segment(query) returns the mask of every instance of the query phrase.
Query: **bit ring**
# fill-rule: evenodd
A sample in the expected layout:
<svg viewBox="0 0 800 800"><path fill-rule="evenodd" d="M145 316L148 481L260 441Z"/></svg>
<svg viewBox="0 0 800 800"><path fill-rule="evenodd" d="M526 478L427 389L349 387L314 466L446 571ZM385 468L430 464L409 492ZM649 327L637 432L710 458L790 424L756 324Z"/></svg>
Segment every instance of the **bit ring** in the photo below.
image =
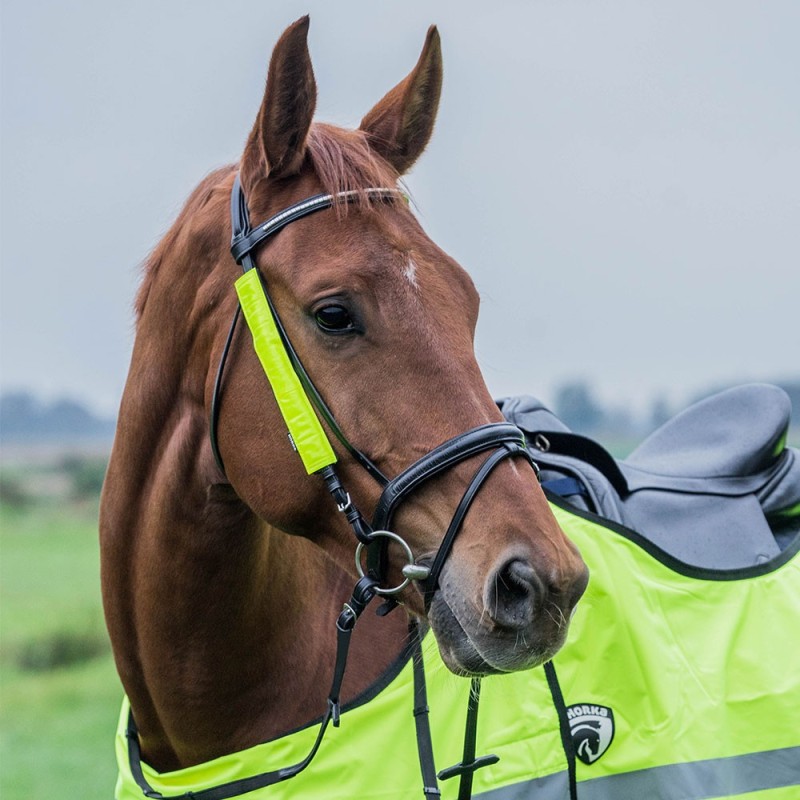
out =
<svg viewBox="0 0 800 800"><path fill-rule="evenodd" d="M415 566L413 553L405 540L400 536L392 531L384 530L377 530L370 533L370 539L383 537L397 543L402 548L406 557L407 563L403 568L404 572L408 566ZM375 587L374 591L379 595L388 596L399 593L409 585L411 578L404 575L404 579L398 586L389 588ZM366 545L360 541L355 550L355 564L359 577L364 577L365 573L361 561L361 555Z"/></svg>

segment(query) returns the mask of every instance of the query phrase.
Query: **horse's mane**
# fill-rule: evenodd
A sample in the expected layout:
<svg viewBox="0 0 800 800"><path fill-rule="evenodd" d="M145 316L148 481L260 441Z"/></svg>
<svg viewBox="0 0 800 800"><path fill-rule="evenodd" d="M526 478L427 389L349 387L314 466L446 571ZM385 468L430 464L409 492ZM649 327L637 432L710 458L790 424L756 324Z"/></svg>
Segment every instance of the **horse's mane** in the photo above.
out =
<svg viewBox="0 0 800 800"><path fill-rule="evenodd" d="M359 130L349 130L323 123L314 123L307 137L307 156L325 192L332 195L354 191L360 194L358 205L365 208L370 206L370 197L364 190L377 187L392 188L396 186L399 177L392 167L370 148L366 134ZM227 179L239 166L234 164L223 167L208 174L191 193L173 226L151 253L144 265L144 277L135 301L135 310L137 319L141 316L154 277L161 263L173 249L181 234L187 221L201 215L213 196L227 186ZM198 237L201 241L191 242L190 247L207 245L209 238L214 236L213 224L223 224L209 215L208 226L202 226L206 235ZM338 214L346 214L349 204L344 202L335 203ZM196 258L192 258L194 265L200 261ZM227 200L221 205L227 209Z"/></svg>

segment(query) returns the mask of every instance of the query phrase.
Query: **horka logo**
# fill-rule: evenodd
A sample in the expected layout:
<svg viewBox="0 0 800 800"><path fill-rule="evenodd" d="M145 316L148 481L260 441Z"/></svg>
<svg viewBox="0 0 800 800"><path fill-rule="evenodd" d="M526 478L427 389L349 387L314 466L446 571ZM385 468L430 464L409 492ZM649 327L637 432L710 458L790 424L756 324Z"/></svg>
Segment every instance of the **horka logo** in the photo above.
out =
<svg viewBox="0 0 800 800"><path fill-rule="evenodd" d="M576 755L583 763L590 765L599 759L606 751L613 740L615 728L612 708L594 704L577 704L569 706L566 710L569 723L571 736Z"/></svg>

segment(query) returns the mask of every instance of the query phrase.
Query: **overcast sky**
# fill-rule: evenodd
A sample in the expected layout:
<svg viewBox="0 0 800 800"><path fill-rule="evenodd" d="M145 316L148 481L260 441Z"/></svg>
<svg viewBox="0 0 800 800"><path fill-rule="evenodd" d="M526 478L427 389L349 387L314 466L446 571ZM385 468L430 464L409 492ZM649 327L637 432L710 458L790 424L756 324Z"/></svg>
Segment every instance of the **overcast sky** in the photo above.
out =
<svg viewBox="0 0 800 800"><path fill-rule="evenodd" d="M407 181L429 234L471 273L483 297L476 352L494 395L528 392L551 398L554 386L573 377L591 379L604 399L642 403L658 392L678 403L697 389L731 380L800 378L800 4L795 0L699 0L427 2L147 0L143 2L4 0L2 23L2 247L0 389L30 388L48 397L65 392L109 413L115 411L127 371L133 331L131 306L142 260L167 229L188 193L207 171L237 158L259 105L271 47L288 23L311 12L310 46L319 87L318 118L351 126L414 65L429 23L440 25L446 80L435 138Z"/></svg>

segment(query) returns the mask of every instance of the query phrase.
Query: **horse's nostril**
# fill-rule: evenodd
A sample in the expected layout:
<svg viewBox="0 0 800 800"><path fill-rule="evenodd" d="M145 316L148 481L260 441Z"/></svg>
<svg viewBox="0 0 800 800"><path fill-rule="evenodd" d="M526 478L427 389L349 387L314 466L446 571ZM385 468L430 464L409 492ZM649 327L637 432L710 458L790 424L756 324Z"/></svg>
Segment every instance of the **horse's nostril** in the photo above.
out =
<svg viewBox="0 0 800 800"><path fill-rule="evenodd" d="M528 562L520 559L511 559L490 576L487 584L484 599L487 612L497 624L507 628L524 628L531 624L535 613L545 593L545 587L533 568Z"/></svg>

